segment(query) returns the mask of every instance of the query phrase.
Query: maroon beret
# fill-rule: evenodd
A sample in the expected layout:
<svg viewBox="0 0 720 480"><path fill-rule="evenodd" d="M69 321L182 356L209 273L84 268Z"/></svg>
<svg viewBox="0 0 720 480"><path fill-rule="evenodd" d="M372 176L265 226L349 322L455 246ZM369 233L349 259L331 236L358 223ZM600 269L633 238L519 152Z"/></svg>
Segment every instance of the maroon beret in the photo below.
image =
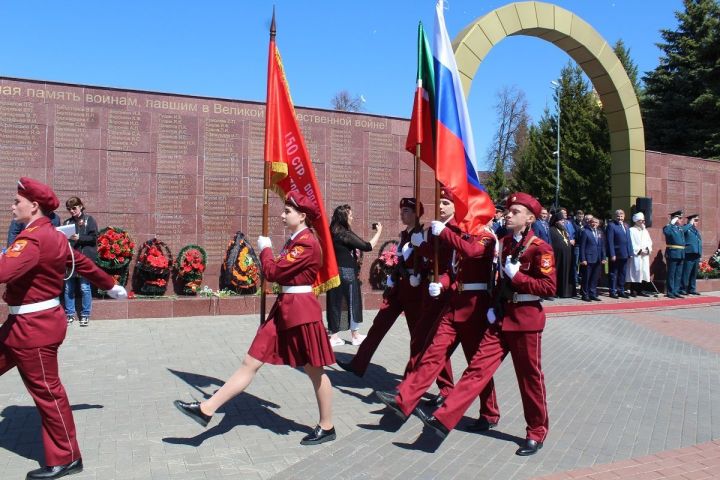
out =
<svg viewBox="0 0 720 480"><path fill-rule="evenodd" d="M17 193L32 202L37 202L42 211L49 213L57 209L60 203L57 197L53 191L48 185L28 177L21 177L18 182L17 189Z"/></svg>
<svg viewBox="0 0 720 480"><path fill-rule="evenodd" d="M416 201L415 197L405 197L400 200L399 208L409 208L416 212L417 216L420 217L424 214L424 208L422 203ZM419 210L417 207L419 203Z"/></svg>
<svg viewBox="0 0 720 480"><path fill-rule="evenodd" d="M454 196L452 192L447 187L443 187L441 188L440 197L442 199L446 199L452 202L454 202Z"/></svg>
<svg viewBox="0 0 720 480"><path fill-rule="evenodd" d="M529 209L532 214L537 218L539 218L540 212L542 207L538 200L534 197L526 193L521 192L517 192L508 196L506 204L506 208L510 208L512 205L517 204L522 205Z"/></svg>
<svg viewBox="0 0 720 480"><path fill-rule="evenodd" d="M300 193L295 191L292 191L287 194L285 204L291 206L301 213L305 213L308 219L312 222L320 216L319 208L308 198Z"/></svg>

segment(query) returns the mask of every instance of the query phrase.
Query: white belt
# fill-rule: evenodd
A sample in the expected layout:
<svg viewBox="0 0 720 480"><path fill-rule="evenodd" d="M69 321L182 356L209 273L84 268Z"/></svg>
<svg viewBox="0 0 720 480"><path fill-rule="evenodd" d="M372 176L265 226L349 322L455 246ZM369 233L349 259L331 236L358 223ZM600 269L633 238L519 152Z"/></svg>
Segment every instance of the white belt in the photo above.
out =
<svg viewBox="0 0 720 480"><path fill-rule="evenodd" d="M535 295L529 294L525 294L513 293L512 302L513 303L528 302L535 301L539 301L540 297Z"/></svg>
<svg viewBox="0 0 720 480"><path fill-rule="evenodd" d="M484 291L488 290L487 283L466 283L458 282L458 290L462 292L463 291Z"/></svg>
<svg viewBox="0 0 720 480"><path fill-rule="evenodd" d="M13 315L27 314L41 311L56 307L60 305L59 298L54 298L52 299L35 303L27 304L16 306L8 306L9 313Z"/></svg>
<svg viewBox="0 0 720 480"><path fill-rule="evenodd" d="M299 293L310 293L314 290L311 285L300 285L298 286L281 286L281 292L284 293L296 294Z"/></svg>

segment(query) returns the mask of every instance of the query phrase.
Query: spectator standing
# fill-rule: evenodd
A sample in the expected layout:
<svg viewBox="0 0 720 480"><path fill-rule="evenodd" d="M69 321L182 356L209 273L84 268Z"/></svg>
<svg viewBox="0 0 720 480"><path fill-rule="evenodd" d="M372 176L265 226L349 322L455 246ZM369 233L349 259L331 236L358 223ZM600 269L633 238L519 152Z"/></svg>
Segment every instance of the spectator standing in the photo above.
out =
<svg viewBox="0 0 720 480"><path fill-rule="evenodd" d="M338 335L339 331L351 330L351 341L353 345L360 345L365 337L359 333L359 327L362 322L362 297L360 289L358 251L368 252L375 248L382 231L381 223L372 224L376 232L369 242L363 240L351 229L354 219L352 209L346 204L335 208L332 218L330 228L337 260L341 283L339 287L329 290L326 296L328 330L330 334L330 342L333 347L346 343Z"/></svg>
<svg viewBox="0 0 720 480"><path fill-rule="evenodd" d="M532 229L535 234L535 236L541 239L550 246L551 242L548 219L549 217L547 209L543 207L540 212L540 216L532 225Z"/></svg>
<svg viewBox="0 0 720 480"><path fill-rule="evenodd" d="M602 266L607 263L606 254L606 245L603 232L600 228L600 220L594 217L590 217L589 222L589 226L583 229L581 233L580 250L580 264L584 269L583 279L582 298L585 301L600 301L597 292L597 285L600 277Z"/></svg>
<svg viewBox="0 0 720 480"><path fill-rule="evenodd" d="M609 296L612 298L631 298L625 292L625 282L626 266L628 258L632 257L632 248L630 240L629 226L624 222L625 214L623 210L619 209L615 211L613 220L609 222L606 229L607 245L607 253L610 258L609 279Z"/></svg>
<svg viewBox="0 0 720 480"><path fill-rule="evenodd" d="M696 279L702 251L702 242L701 235L696 226L699 221L699 215L695 214L687 217L688 223L683 227L685 238L685 249L684 253L682 283L680 294L701 295L697 292L696 285Z"/></svg>
<svg viewBox="0 0 720 480"><path fill-rule="evenodd" d="M574 232L574 245L573 249L574 263L574 280L576 285L581 285L579 262L579 246L581 230L584 226L584 211L579 209L575 211L575 215L571 221Z"/></svg>
<svg viewBox="0 0 720 480"><path fill-rule="evenodd" d="M95 219L86 213L84 205L79 197L73 196L66 201L66 207L71 216L63 223L67 225L74 224L77 232L68 238L74 250L78 251L93 261L97 260L97 244L98 228ZM73 322L76 314L76 303L75 303L77 287L81 289L81 301L82 307L79 319L80 326L88 326L92 308L92 293L91 286L87 279L81 276L77 272L73 271L69 279L65 281L64 298L64 306L68 325Z"/></svg>
<svg viewBox="0 0 720 480"><path fill-rule="evenodd" d="M643 212L636 212L632 218L634 224L630 229L630 234L632 249L634 254L632 258L627 264L627 271L626 278L630 285L632 296L649 296L643 292L643 282L650 282L650 254L652 251L652 241L645 225L645 218Z"/></svg>
<svg viewBox="0 0 720 480"><path fill-rule="evenodd" d="M552 216L550 223L550 230L551 244L555 259L556 281L556 296L559 298L569 298L574 296L571 282L574 277L571 273L572 259L572 246L570 242L570 237L566 229L566 222L560 210Z"/></svg>

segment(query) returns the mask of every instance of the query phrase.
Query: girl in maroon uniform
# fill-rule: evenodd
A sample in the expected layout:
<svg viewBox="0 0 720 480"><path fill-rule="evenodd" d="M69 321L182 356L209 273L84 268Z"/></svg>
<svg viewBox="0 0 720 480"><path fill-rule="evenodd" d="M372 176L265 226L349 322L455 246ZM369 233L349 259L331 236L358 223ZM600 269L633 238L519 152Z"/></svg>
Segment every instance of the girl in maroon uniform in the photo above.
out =
<svg viewBox="0 0 720 480"><path fill-rule="evenodd" d="M310 225L320 214L316 206L300 193L290 192L287 197L281 218L292 234L277 257L273 257L271 239L262 236L258 238L258 248L263 269L266 280L280 284L281 291L267 318L260 326L247 354L239 368L221 388L208 401L187 403L178 400L173 403L182 412L205 427L217 409L247 388L260 368L266 363L296 367L302 366L312 381L318 403L320 420L312 433L303 438L301 445L312 445L334 440L336 436L332 420L332 385L323 367L335 363L334 354L322 321L321 307L312 289L312 284L322 263L321 247Z"/></svg>

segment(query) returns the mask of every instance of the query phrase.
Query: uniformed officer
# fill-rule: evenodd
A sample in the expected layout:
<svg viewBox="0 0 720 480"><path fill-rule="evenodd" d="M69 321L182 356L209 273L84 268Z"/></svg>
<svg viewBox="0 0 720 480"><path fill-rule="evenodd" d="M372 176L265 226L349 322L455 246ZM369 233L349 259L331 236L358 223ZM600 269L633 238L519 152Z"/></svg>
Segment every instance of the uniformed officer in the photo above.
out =
<svg viewBox="0 0 720 480"><path fill-rule="evenodd" d="M457 346L461 345L467 361L471 361L477 350L481 338L487 326L486 313L491 304L489 292L494 273L493 267L497 239L488 224L474 235L462 232L455 222L436 221L431 222L432 233L440 238L441 250L452 251L453 268L436 282L430 283L428 288L431 296L438 297L444 292L449 298L431 337L418 366L408 373L395 392L379 391L375 394L403 420L413 411L422 396L447 363ZM495 427L499 420L499 411L495 395L494 385L491 380L480 395L480 416L470 430L483 431ZM442 196L445 203L441 203L441 212L444 205L454 208L451 195L444 189Z"/></svg>
<svg viewBox="0 0 720 480"><path fill-rule="evenodd" d="M548 417L544 378L541 366L541 346L542 334L545 324L545 315L539 298L552 295L556 288L556 278L553 251L549 245L535 236L530 227L542 208L537 200L527 193L516 193L508 196L506 220L510 234L504 238L501 257L502 277L494 292L494 307L486 314L491 325L484 333L477 352L453 390L440 408L429 417L420 410L416 410L424 423L443 438L454 428L474 399L487 385L507 354L511 353L520 390L527 428L526 440L523 446L516 451L517 455L525 456L535 454L542 446L548 432Z"/></svg>
<svg viewBox="0 0 720 480"><path fill-rule="evenodd" d="M23 177L18 182L16 198L12 207L13 219L26 225L0 259L0 283L7 283L7 288L4 297L9 309L9 315L0 329L0 375L16 366L41 415L42 435L46 466L28 473L27 479L52 479L82 471L83 466L77 440L74 421L69 401L59 376L57 354L66 334L67 322L59 300L67 267L73 269L114 298L127 298L127 293L122 286L115 285L112 277L101 270L89 259L80 253L71 249L65 236L53 227L47 215L58 207L59 201L50 187L34 179Z"/></svg>
<svg viewBox="0 0 720 480"><path fill-rule="evenodd" d="M685 235L682 227L678 224L683 213L681 209L670 214L670 221L663 229L666 245L665 255L667 264L667 277L666 296L670 298L682 298L680 294L681 290L682 277L685 246Z"/></svg>
<svg viewBox="0 0 720 480"><path fill-rule="evenodd" d="M684 226L685 244L682 281L680 294L684 295L688 294L695 295L700 295L696 288L696 279L702 252L702 240L700 232L696 227L700 219L698 213L687 217L688 223Z"/></svg>

